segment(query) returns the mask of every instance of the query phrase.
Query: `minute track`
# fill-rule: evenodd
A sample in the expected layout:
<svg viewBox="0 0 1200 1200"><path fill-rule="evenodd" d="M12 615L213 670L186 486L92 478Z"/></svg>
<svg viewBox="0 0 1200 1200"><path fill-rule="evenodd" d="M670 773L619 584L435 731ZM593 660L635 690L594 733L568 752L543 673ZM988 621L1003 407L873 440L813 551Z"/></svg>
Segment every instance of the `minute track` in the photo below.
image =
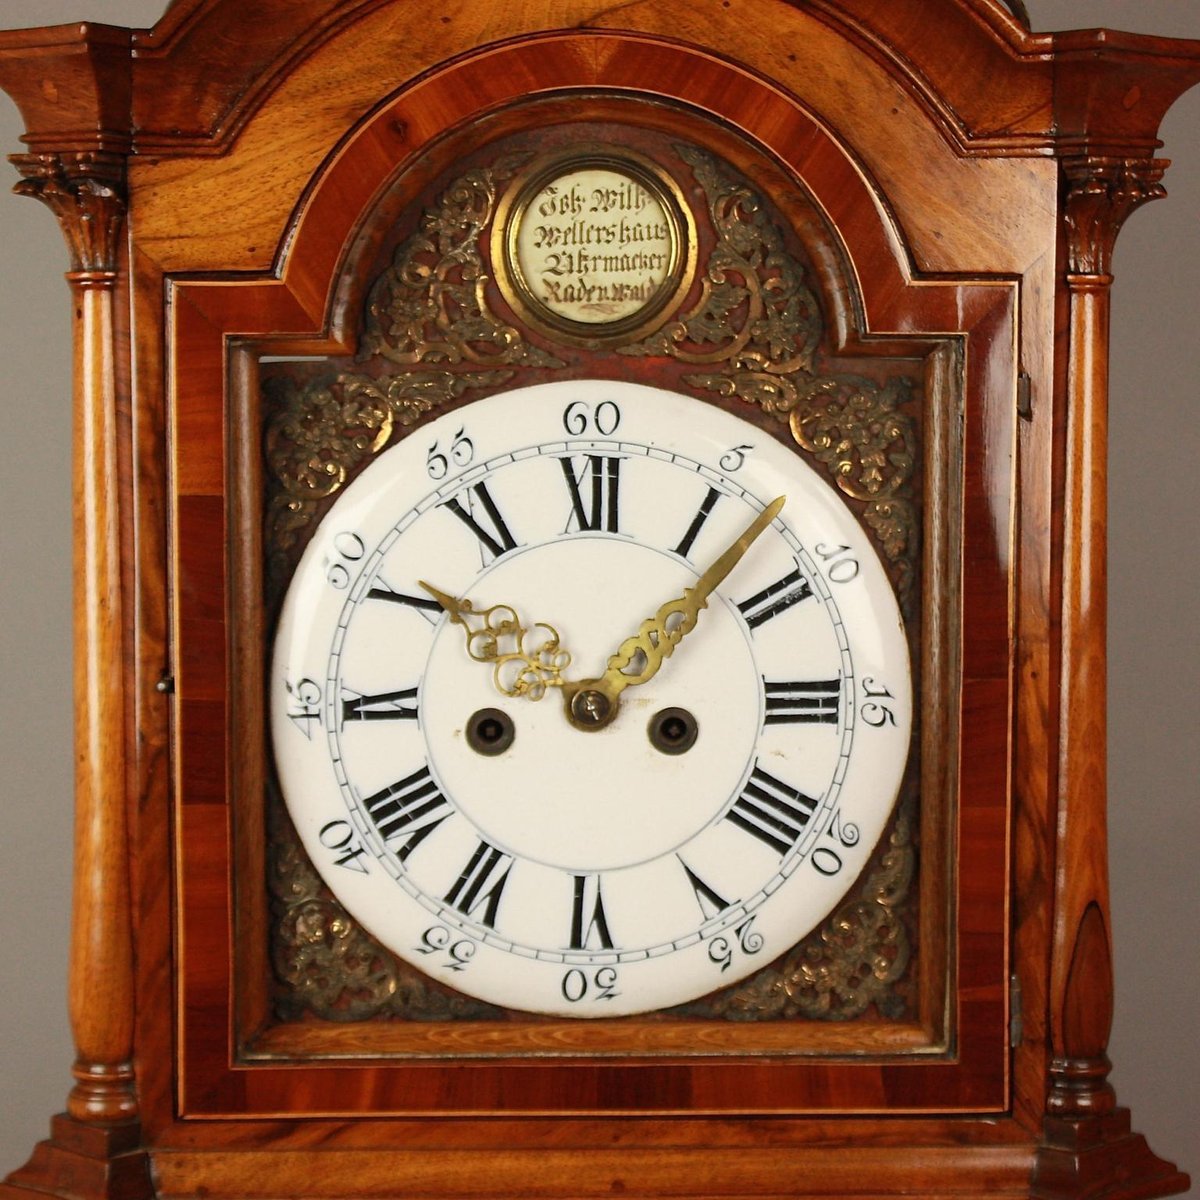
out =
<svg viewBox="0 0 1200 1200"><path fill-rule="evenodd" d="M543 385L473 404L426 424L395 448L403 470L381 472L387 492L360 489L385 453L330 509L329 534L362 559L343 591L313 570L313 611L341 610L328 621L323 689L329 744L324 769L384 870L334 881L372 931L402 956L452 935L476 949L455 959L454 987L482 999L567 1016L588 1015L589 998L604 993L603 1015L641 1012L702 994L753 966L743 943L781 954L842 894L845 884L825 880L835 855L811 864L839 802L863 832L863 848L844 848L847 874L867 851L895 785L886 781L864 793L859 736L848 743L853 689L881 575L867 542L825 486L809 482L793 458L720 409L698 411L682 398L622 384ZM602 737L572 729L555 703L496 691L492 660L477 661L443 612L410 603L422 578L483 613L499 603L519 614L531 655L535 625L553 626L570 652L565 678L585 679L665 596L681 596L714 557L763 513L767 499L790 496L712 593L687 644L633 693L651 713L683 707L696 722L697 739L674 759L655 748L632 700ZM622 399L619 437L560 437L567 396L584 419L615 394ZM490 758L468 747L457 732L488 708L503 709L515 737ZM805 546L817 544L849 546L861 568L855 580L830 585ZM424 478L426 449L444 453L457 437L478 453L443 479ZM425 811L410 803L411 775L425 771L444 801ZM902 697L906 670L868 660L869 669ZM321 562L324 522L311 542L312 561ZM289 677L313 675L310 651ZM322 778L316 761L294 787ZM320 826L340 816L326 806ZM402 715L420 703L419 721Z"/></svg>

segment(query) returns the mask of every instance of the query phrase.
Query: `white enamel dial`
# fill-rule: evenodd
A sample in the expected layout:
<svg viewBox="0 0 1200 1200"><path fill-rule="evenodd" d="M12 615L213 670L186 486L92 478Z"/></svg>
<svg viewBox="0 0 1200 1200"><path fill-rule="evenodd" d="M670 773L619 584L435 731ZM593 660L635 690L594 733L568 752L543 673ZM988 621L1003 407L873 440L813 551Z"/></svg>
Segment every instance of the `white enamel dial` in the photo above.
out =
<svg viewBox="0 0 1200 1200"><path fill-rule="evenodd" d="M502 1006L570 1017L618 1016L680 1004L748 976L794 945L836 906L865 864L895 802L910 746L911 682L905 637L891 586L867 536L827 482L770 435L722 410L663 390L622 382L570 381L514 390L444 415L382 454L345 489L314 534L289 588L276 637L270 703L276 767L289 810L313 863L350 913L397 955L460 991ZM667 602L682 596L776 496L785 505L709 597L693 628L649 679L624 689L612 723L591 731L569 722L559 686L536 698L502 690L492 664L468 652L467 636L420 581L480 612L505 605L544 643L552 626L570 660L560 672L566 682L601 678L618 647ZM671 754L651 728L666 709L695 735L690 747ZM477 735L499 727L511 737L491 743Z"/></svg>

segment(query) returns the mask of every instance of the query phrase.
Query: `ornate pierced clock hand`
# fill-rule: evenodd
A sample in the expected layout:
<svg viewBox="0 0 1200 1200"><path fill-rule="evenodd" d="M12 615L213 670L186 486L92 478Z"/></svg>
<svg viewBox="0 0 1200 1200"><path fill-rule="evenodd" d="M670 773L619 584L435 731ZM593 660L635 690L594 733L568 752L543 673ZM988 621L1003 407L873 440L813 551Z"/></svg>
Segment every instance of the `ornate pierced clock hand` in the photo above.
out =
<svg viewBox="0 0 1200 1200"><path fill-rule="evenodd" d="M696 625L700 610L706 607L708 597L733 569L754 542L775 519L785 503L786 497L780 495L766 507L700 577L695 586L686 589L682 595L663 604L652 617L643 621L637 633L626 639L609 659L604 674L598 678L562 684L567 717L575 727L589 731L602 728L615 718L621 692L627 687L647 682L657 673L664 660L672 655L677 645Z"/></svg>
<svg viewBox="0 0 1200 1200"><path fill-rule="evenodd" d="M572 655L561 648L559 633L553 626L540 622L526 628L512 606L499 604L477 612L470 600L456 599L422 580L417 582L444 608L452 623L462 626L466 633L466 649L472 659L493 665L493 681L500 694L513 697L523 696L535 701L541 699L549 688L567 686L561 672L571 663ZM536 634L540 630L545 632L541 638Z"/></svg>

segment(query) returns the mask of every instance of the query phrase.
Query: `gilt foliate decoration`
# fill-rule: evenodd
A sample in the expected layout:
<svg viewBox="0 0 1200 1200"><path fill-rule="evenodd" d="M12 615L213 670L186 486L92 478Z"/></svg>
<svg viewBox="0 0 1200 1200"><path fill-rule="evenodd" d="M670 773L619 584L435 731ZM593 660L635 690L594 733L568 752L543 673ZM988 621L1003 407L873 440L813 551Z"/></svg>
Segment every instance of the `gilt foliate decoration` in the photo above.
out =
<svg viewBox="0 0 1200 1200"><path fill-rule="evenodd" d="M711 155L685 145L675 147L704 191L716 240L704 268L700 296L690 309L646 339L622 349L624 354L666 356L688 363L717 365L785 377L796 372L810 373L824 327L816 297L805 282L803 268L788 251L767 210L747 182L722 169Z"/></svg>
<svg viewBox="0 0 1200 1200"><path fill-rule="evenodd" d="M509 180L525 160L523 156L467 172L447 189L437 206L423 216L419 230L398 248L392 264L378 279L369 295L367 327L362 345L364 356L377 356L400 365L427 363L560 367L565 364L527 341L518 329L501 321L492 310L486 293L491 274L485 263L480 238L491 228L500 186Z"/></svg>
<svg viewBox="0 0 1200 1200"><path fill-rule="evenodd" d="M302 534L319 512L320 502L334 495L359 466L390 444L396 432L472 390L497 388L513 380L516 368L556 368L565 365L494 315L486 290L491 277L481 250L481 238L494 219L498 192L528 157L515 156L492 166L472 169L451 183L421 219L417 230L401 243L370 291L356 369L299 380L283 375L265 381L267 408L265 450L269 476L267 535L270 583L277 585L288 568Z"/></svg>
<svg viewBox="0 0 1200 1200"><path fill-rule="evenodd" d="M280 802L270 806L272 851L270 885L275 915L275 933L272 944L275 973L284 986L277 996L276 1006L282 1019L296 1019L307 1013L328 1021L350 1022L388 1015L413 1019L436 1020L497 1015L491 1006L433 987L403 961L381 949L353 918L330 896L302 848Z"/></svg>
<svg viewBox="0 0 1200 1200"><path fill-rule="evenodd" d="M882 384L850 374L822 374L815 359L824 333L818 299L806 282L804 268L790 252L764 204L747 182L722 168L710 154L681 145L678 152L704 191L716 240L704 270L700 295L691 308L648 338L621 350L628 355L666 357L709 369L683 376L686 383L698 389L752 403L788 424L797 443L825 467L841 491L860 504L859 511L894 569L902 606L908 610L917 538L917 514L911 498L917 448L915 421L903 409L912 396L909 381L901 376Z"/></svg>
<svg viewBox="0 0 1200 1200"><path fill-rule="evenodd" d="M524 153L467 171L449 185L399 245L368 291L359 355L339 369L337 360L280 371L265 383L267 595L278 596L322 507L366 463L430 412L467 398L570 370L578 351L563 346L564 361L529 341L524 330L499 318L491 305L490 231L506 186L530 158ZM787 425L796 443L853 504L890 567L903 611L910 612L916 582L917 518L913 495L919 437L910 408L914 393L908 377L876 379L830 369L821 309L806 267L749 183L701 150L674 147L704 194L711 247L692 303L644 339L603 353L672 360L684 370L679 381L697 391L750 403ZM903 982L912 957L909 909L916 854L912 836L915 796L906 788L883 849L850 898L795 948L744 983L673 1011L675 1015L743 1021L785 1019L848 1021L872 1012L885 1019L904 1018L909 1006ZM272 944L281 1017L334 1020L492 1018L497 1011L430 983L378 944L323 887L277 797L271 802ZM732 934L746 951L756 935L751 928Z"/></svg>
<svg viewBox="0 0 1200 1200"><path fill-rule="evenodd" d="M868 873L856 895L837 909L825 923L771 969L764 971L722 998L718 1009L729 1018L754 1020L772 1017L797 1017L843 1021L859 1017L873 1004L883 1017L903 1017L906 1003L893 987L903 978L911 957L910 939L900 908L909 895L917 859L911 837L912 817L903 806L897 815L876 868Z"/></svg>
<svg viewBox="0 0 1200 1200"><path fill-rule="evenodd" d="M381 377L345 372L330 380L298 384L289 379L268 380L265 385L269 414L265 437L265 454L271 482L267 507L268 582L275 586L285 579L300 536L317 515L320 503L337 492L355 468L389 444L397 427L411 426L424 414L459 397L470 389L500 386L512 376L508 371L458 372L417 371Z"/></svg>

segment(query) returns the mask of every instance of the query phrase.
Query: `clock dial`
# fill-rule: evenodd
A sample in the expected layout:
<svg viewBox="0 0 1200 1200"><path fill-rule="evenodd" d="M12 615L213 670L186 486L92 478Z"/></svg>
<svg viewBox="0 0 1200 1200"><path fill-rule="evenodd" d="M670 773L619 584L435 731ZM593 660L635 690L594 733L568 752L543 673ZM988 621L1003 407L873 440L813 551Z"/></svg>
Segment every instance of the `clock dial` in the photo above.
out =
<svg viewBox="0 0 1200 1200"><path fill-rule="evenodd" d="M621 382L552 382L495 396L438 418L380 456L338 498L307 547L283 605L270 683L275 760L288 807L315 866L349 911L398 956L465 993L508 1007L576 1018L637 1013L685 1002L749 975L791 947L833 909L863 867L895 801L910 746L911 686L905 636L887 577L863 530L828 484L783 445L737 416L665 391ZM573 718L578 701L621 671L615 710L592 726Z"/></svg>

